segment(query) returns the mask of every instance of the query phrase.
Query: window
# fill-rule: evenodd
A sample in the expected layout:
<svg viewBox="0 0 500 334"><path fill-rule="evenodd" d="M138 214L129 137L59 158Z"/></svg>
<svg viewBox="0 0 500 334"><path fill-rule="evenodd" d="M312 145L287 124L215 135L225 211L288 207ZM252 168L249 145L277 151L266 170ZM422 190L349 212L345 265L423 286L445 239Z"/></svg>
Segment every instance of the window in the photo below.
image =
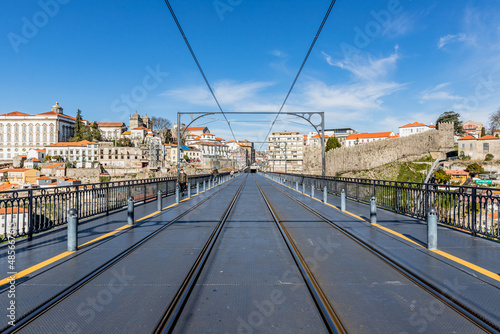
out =
<svg viewBox="0 0 500 334"><path fill-rule="evenodd" d="M483 143L483 150L485 151L489 151L489 143Z"/></svg>
<svg viewBox="0 0 500 334"><path fill-rule="evenodd" d="M465 148L465 144L462 144L462 148Z"/></svg>
<svg viewBox="0 0 500 334"><path fill-rule="evenodd" d="M472 142L471 144L470 142L470 148L474 147L473 146Z"/></svg>

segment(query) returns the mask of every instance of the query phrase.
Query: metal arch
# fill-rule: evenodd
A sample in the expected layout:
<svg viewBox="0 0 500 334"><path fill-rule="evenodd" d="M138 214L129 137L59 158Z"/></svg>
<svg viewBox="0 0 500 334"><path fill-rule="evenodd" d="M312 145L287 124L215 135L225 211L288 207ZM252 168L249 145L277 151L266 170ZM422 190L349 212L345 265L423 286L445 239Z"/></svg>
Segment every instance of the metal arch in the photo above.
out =
<svg viewBox="0 0 500 334"><path fill-rule="evenodd" d="M283 114L295 116L301 118L305 120L320 134L320 138L322 154L322 177L326 176L325 175L325 158L324 125L324 112L280 112ZM210 115L218 114L222 114L222 112L177 112L177 122L178 126L177 137L178 151L177 174L178 175L180 171L180 163L181 159L180 152L180 138L181 138L179 129L181 122L181 116L185 114L190 115L191 121L186 127L182 133L182 137L190 124L203 117ZM224 112L224 114L281 114L278 112ZM318 124L314 124L311 120L311 117L316 114L320 116L321 120Z"/></svg>

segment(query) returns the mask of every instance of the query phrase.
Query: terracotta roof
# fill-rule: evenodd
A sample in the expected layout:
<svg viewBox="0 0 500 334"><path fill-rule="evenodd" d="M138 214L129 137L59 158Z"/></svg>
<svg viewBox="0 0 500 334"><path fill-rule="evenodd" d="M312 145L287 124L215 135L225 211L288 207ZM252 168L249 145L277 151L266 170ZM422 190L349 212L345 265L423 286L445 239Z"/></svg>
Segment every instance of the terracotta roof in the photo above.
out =
<svg viewBox="0 0 500 334"><path fill-rule="evenodd" d="M436 126L431 124L431 125L428 126L431 128L436 128Z"/></svg>
<svg viewBox="0 0 500 334"><path fill-rule="evenodd" d="M190 131L196 131L203 130L206 128L204 127L188 127L187 130Z"/></svg>
<svg viewBox="0 0 500 334"><path fill-rule="evenodd" d="M200 140L201 138L201 136L198 136L194 139L196 140Z"/></svg>
<svg viewBox="0 0 500 334"><path fill-rule="evenodd" d="M57 182L53 182L48 185L57 185Z"/></svg>
<svg viewBox="0 0 500 334"><path fill-rule="evenodd" d="M320 134L317 134L312 137L313 138L320 138ZM325 135L325 138L329 138L329 136L327 135Z"/></svg>
<svg viewBox="0 0 500 334"><path fill-rule="evenodd" d="M216 140L220 141L224 141L224 139L219 137L216 137Z"/></svg>
<svg viewBox="0 0 500 334"><path fill-rule="evenodd" d="M388 139L400 138L398 137L400 137L398 132L397 134L393 136L389 136Z"/></svg>
<svg viewBox="0 0 500 334"><path fill-rule="evenodd" d="M468 176L469 174L470 173L464 170L445 170L446 173L452 175L459 175Z"/></svg>
<svg viewBox="0 0 500 334"><path fill-rule="evenodd" d="M0 115L1 116L33 116L25 113L24 113L16 111L12 112L11 112L4 114Z"/></svg>
<svg viewBox="0 0 500 334"><path fill-rule="evenodd" d="M121 127L125 125L123 122L97 122L98 127Z"/></svg>
<svg viewBox="0 0 500 334"><path fill-rule="evenodd" d="M236 141L235 140L231 140L226 143L231 143L235 142L236 144Z"/></svg>
<svg viewBox="0 0 500 334"><path fill-rule="evenodd" d="M216 136L210 133L206 133L202 134L205 135Z"/></svg>
<svg viewBox="0 0 500 334"><path fill-rule="evenodd" d="M65 165L65 163L63 162L59 162L61 163L57 163L49 166L43 167L43 169L48 168L52 169L53 168L63 165Z"/></svg>
<svg viewBox="0 0 500 334"><path fill-rule="evenodd" d="M490 135L486 135L478 139L481 140L487 140L498 139L500 138Z"/></svg>
<svg viewBox="0 0 500 334"><path fill-rule="evenodd" d="M61 142L49 145L46 146L48 147L85 147L89 144L96 144L98 143L88 141L86 140L82 140L84 141L76 142Z"/></svg>
<svg viewBox="0 0 500 334"><path fill-rule="evenodd" d="M463 137L458 139L459 140L476 140L476 138L470 135L467 135Z"/></svg>
<svg viewBox="0 0 500 334"><path fill-rule="evenodd" d="M57 115L63 117L69 118L73 120L76 120L76 118L71 116L66 115L57 113L58 112L50 111L49 112L45 112L43 113L37 114L37 116L40 115Z"/></svg>
<svg viewBox="0 0 500 334"><path fill-rule="evenodd" d="M28 156L26 155L17 155L22 158L26 158Z"/></svg>
<svg viewBox="0 0 500 334"><path fill-rule="evenodd" d="M150 130L143 126L141 127L140 127L132 129L133 130L143 130L150 131Z"/></svg>
<svg viewBox="0 0 500 334"><path fill-rule="evenodd" d="M388 138L391 134L391 132L381 132L377 133L364 133L352 134L347 137L346 140L366 139L373 138L384 138L384 137Z"/></svg>
<svg viewBox="0 0 500 334"><path fill-rule="evenodd" d="M46 153L46 150L44 149L33 149L36 151L40 153Z"/></svg>
<svg viewBox="0 0 500 334"><path fill-rule="evenodd" d="M12 168L14 169L10 169L9 172L23 172L29 170L28 168Z"/></svg>
<svg viewBox="0 0 500 334"><path fill-rule="evenodd" d="M185 136L191 136L198 137L198 135L194 134L189 134Z"/></svg>
<svg viewBox="0 0 500 334"><path fill-rule="evenodd" d="M0 214L5 214L5 213L9 214L14 213L20 213L28 212L28 209L27 209L16 207L12 208L1 208L0 210Z"/></svg>
<svg viewBox="0 0 500 334"><path fill-rule="evenodd" d="M11 184L3 184L1 185L0 186L0 191L5 191L13 187L15 185Z"/></svg>
<svg viewBox="0 0 500 334"><path fill-rule="evenodd" d="M410 127L424 126L428 126L422 123L416 122L413 123L409 123L402 126L399 128Z"/></svg>
<svg viewBox="0 0 500 334"><path fill-rule="evenodd" d="M40 160L36 158L32 158L28 161L36 162L40 162Z"/></svg>
<svg viewBox="0 0 500 334"><path fill-rule="evenodd" d="M37 178L37 180L39 180L52 179L46 176L42 176L42 177Z"/></svg>

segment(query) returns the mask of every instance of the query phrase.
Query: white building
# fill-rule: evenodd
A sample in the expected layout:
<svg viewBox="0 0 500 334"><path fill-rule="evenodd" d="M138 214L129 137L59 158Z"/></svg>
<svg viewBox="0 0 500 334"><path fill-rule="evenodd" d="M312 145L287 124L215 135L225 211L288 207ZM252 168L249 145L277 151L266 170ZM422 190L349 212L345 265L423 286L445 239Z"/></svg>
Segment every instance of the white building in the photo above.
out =
<svg viewBox="0 0 500 334"><path fill-rule="evenodd" d="M274 132L268 138L268 160L270 171L278 171L296 173L302 172L303 168L303 160L304 136L296 132Z"/></svg>
<svg viewBox="0 0 500 334"><path fill-rule="evenodd" d="M375 141L395 138L398 136L395 136L393 132L381 132L377 133L361 133L353 134L349 135L346 139L346 147L354 146L355 145L359 145Z"/></svg>
<svg viewBox="0 0 500 334"><path fill-rule="evenodd" d="M14 156L27 154L30 149L42 149L46 146L54 143L68 141L73 135L76 118L63 114L63 108L56 102L49 112L32 115L16 111L0 115L0 143L2 143L0 150L0 161L11 162Z"/></svg>
<svg viewBox="0 0 500 334"><path fill-rule="evenodd" d="M28 209L18 207L10 208L0 208L0 234L5 235L15 235L19 232L20 234L27 231L28 227L28 223L27 219L28 215Z"/></svg>
<svg viewBox="0 0 500 334"><path fill-rule="evenodd" d="M400 137L404 137L424 132L430 130L436 129L437 128L433 125L426 125L422 123L416 122L412 123L409 123L399 127L399 135Z"/></svg>
<svg viewBox="0 0 500 334"><path fill-rule="evenodd" d="M122 135L127 129L125 123L121 122L98 122L97 124L100 131L102 140L107 141L109 141L121 139Z"/></svg>
<svg viewBox="0 0 500 334"><path fill-rule="evenodd" d="M96 163L98 162L99 144L85 140L78 142L61 142L49 145L46 146L47 155L52 157L56 156L60 156L64 161L76 162L77 166L75 167L90 167L92 162Z"/></svg>

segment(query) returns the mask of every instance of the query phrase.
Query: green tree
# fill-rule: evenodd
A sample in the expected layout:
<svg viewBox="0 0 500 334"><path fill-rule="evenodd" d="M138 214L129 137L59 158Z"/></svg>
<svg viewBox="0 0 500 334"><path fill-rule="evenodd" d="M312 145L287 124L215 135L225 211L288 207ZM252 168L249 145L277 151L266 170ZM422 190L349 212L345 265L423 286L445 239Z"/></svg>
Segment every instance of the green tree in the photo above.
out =
<svg viewBox="0 0 500 334"><path fill-rule="evenodd" d="M486 161L492 161L494 159L494 155L493 155L489 153L487 155L486 153L485 160Z"/></svg>
<svg viewBox="0 0 500 334"><path fill-rule="evenodd" d="M338 139L334 136L332 137L330 137L327 141L325 149L325 152L327 152L331 150L333 150L337 148L341 147L341 145Z"/></svg>
<svg viewBox="0 0 500 334"><path fill-rule="evenodd" d="M173 143L174 141L174 140L171 129L167 129L165 132L164 143L169 144Z"/></svg>
<svg viewBox="0 0 500 334"><path fill-rule="evenodd" d="M91 129L92 140L90 141L100 141L101 139L101 133L99 129L98 125L96 121L94 121L94 122Z"/></svg>
<svg viewBox="0 0 500 334"><path fill-rule="evenodd" d="M451 177L452 176L448 174L442 169L438 169L434 174L435 179L437 183L441 184L445 184L450 181Z"/></svg>
<svg viewBox="0 0 500 334"><path fill-rule="evenodd" d="M84 129L83 131L84 126L82 120L81 111L79 108L77 111L76 121L74 127L74 133L72 138L70 138L70 141L73 142L77 142L82 140L83 133Z"/></svg>
<svg viewBox="0 0 500 334"><path fill-rule="evenodd" d="M486 131L485 127L482 127L481 130L481 137L484 137L486 135Z"/></svg>
<svg viewBox="0 0 500 334"><path fill-rule="evenodd" d="M462 122L460 119L460 114L453 111L447 111L440 115L436 121L436 125L438 130L439 128L439 123L444 122L454 122L454 129L455 135L460 136L464 135L465 133Z"/></svg>
<svg viewBox="0 0 500 334"><path fill-rule="evenodd" d="M480 164L476 163L471 163L473 164L469 164L465 170L470 173L472 174L476 174L483 173L484 171L484 169Z"/></svg>

